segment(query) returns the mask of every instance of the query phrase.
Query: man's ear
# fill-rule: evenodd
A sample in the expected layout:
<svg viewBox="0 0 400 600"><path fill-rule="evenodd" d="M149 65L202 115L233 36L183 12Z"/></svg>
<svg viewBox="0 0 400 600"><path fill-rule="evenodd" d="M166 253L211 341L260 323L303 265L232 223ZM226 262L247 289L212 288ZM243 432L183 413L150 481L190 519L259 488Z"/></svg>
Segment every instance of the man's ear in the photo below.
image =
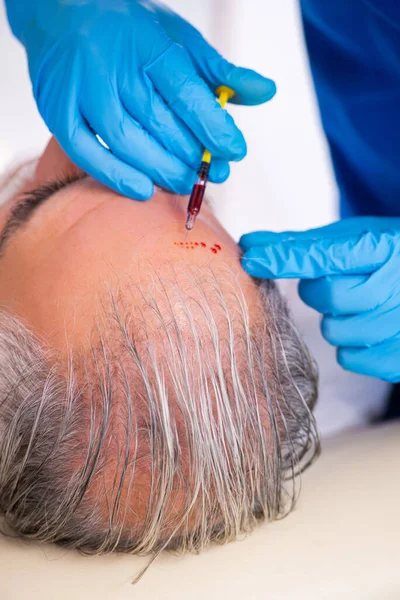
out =
<svg viewBox="0 0 400 600"><path fill-rule="evenodd" d="M59 145L56 139L52 137L38 163L35 178L38 184L43 184L60 178L80 176L84 172L80 169L72 162Z"/></svg>

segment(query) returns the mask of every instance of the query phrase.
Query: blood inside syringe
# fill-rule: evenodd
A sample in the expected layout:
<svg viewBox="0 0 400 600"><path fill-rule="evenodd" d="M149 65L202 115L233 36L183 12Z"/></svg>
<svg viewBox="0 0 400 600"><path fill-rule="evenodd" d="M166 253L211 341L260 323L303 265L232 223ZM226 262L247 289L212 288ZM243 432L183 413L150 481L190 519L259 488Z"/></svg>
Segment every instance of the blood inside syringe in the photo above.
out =
<svg viewBox="0 0 400 600"><path fill-rule="evenodd" d="M193 229L196 219L200 211L203 201L206 189L210 165L203 162L201 166L197 180L193 187L190 198L188 206L188 213L186 225L186 229L189 231Z"/></svg>
<svg viewBox="0 0 400 600"><path fill-rule="evenodd" d="M201 206L204 198L206 188L206 184L195 184L193 188L188 207L188 217L186 225L186 228L190 230L193 229L194 224L197 217L200 211Z"/></svg>

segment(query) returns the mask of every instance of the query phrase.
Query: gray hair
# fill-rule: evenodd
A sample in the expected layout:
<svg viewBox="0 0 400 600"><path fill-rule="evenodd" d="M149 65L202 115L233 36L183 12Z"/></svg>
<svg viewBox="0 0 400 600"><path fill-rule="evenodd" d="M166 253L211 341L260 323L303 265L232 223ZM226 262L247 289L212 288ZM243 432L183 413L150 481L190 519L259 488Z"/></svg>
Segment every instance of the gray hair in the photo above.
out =
<svg viewBox="0 0 400 600"><path fill-rule="evenodd" d="M188 297L179 285L158 281L158 288L142 295L142 302L127 308L114 294L106 313L107 329L98 327L96 341L86 356L71 356L68 369L62 368L49 350L18 320L5 313L0 313L0 513L14 532L38 540L63 544L91 554L119 551L148 555L166 549L197 552L211 542L224 543L252 530L258 521L280 519L292 509L298 496L297 476L319 454L319 439L312 411L317 397L317 373L315 364L293 325L285 303L273 282L257 282L262 312L253 323L241 292L234 284L229 291L212 274L206 286L195 278L196 296ZM147 312L152 314L151 328Z"/></svg>

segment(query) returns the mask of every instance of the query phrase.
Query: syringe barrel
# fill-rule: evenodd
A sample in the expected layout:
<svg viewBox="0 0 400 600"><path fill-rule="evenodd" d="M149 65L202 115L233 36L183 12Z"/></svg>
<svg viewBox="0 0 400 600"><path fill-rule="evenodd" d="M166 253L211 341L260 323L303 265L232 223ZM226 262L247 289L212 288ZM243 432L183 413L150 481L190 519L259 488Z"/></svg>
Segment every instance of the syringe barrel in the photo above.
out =
<svg viewBox="0 0 400 600"><path fill-rule="evenodd" d="M209 174L210 167L210 163L202 162L199 170L197 179L193 187L188 207L188 213L194 213L198 214L200 210L203 201Z"/></svg>
<svg viewBox="0 0 400 600"><path fill-rule="evenodd" d="M200 210L203 201L206 188L205 183L197 183L197 181L192 190L188 207L188 213L192 214L194 213L198 214Z"/></svg>

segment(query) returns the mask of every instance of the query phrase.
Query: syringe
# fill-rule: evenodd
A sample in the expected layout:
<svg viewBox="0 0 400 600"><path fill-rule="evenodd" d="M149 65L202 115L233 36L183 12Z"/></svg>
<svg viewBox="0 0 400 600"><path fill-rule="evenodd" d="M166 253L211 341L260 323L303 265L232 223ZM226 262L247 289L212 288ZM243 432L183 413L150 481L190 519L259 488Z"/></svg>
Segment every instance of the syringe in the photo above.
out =
<svg viewBox="0 0 400 600"><path fill-rule="evenodd" d="M186 229L190 232L193 228L202 206L208 180L212 157L211 153L207 150L205 150L202 160L197 179L193 187L188 206L188 212L186 224ZM220 105L224 108L229 100L235 95L235 92L231 89L225 86L221 86L216 91Z"/></svg>

